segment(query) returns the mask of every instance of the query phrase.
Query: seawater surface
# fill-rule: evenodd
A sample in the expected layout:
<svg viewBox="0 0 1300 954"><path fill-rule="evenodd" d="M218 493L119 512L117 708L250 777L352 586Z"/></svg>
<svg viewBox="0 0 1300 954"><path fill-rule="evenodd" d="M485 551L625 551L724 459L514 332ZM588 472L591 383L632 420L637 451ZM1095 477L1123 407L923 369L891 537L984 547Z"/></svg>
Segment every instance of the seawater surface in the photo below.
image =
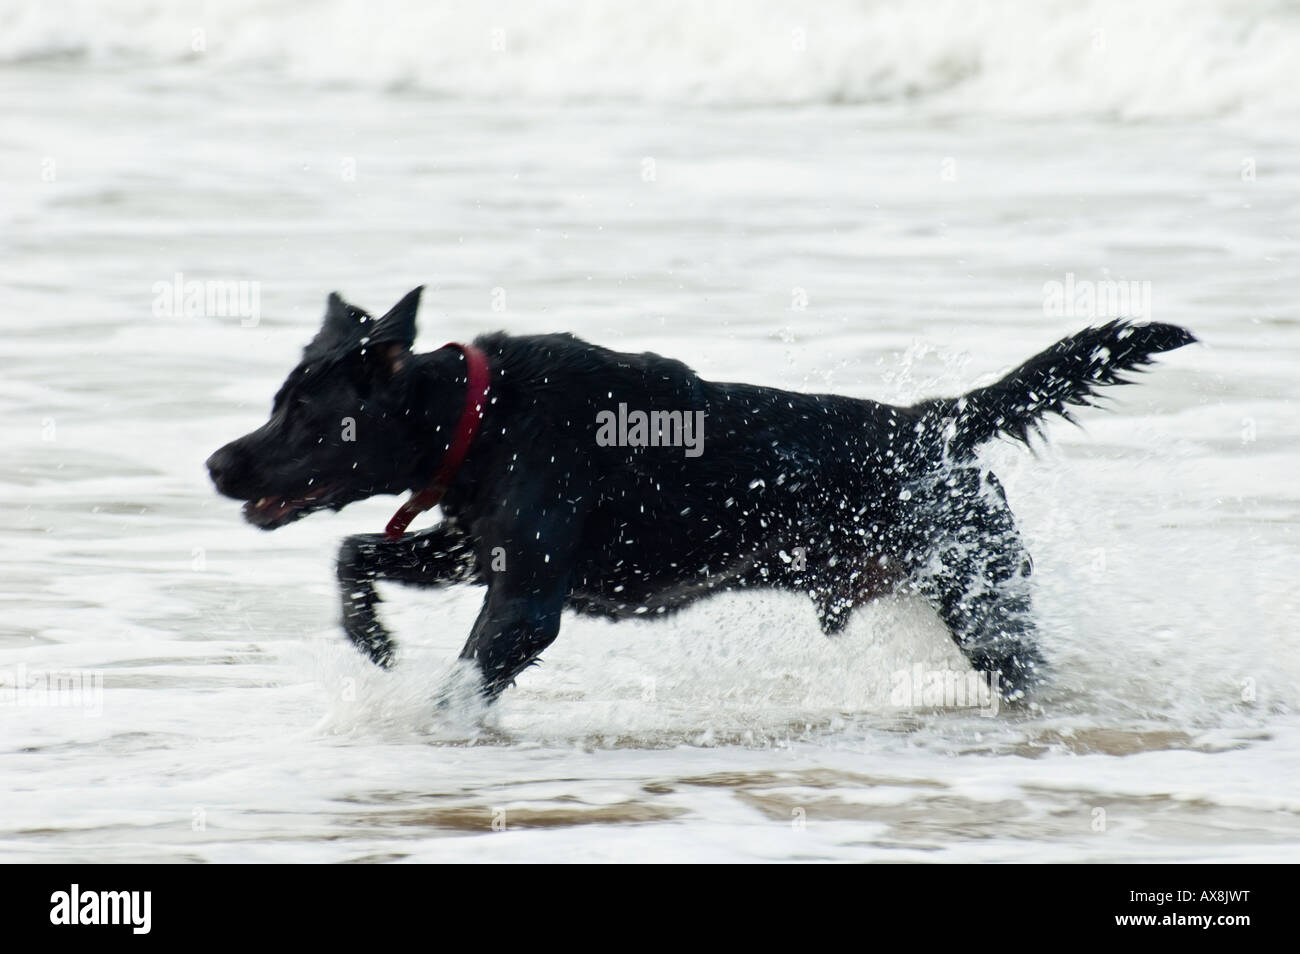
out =
<svg viewBox="0 0 1300 954"><path fill-rule="evenodd" d="M807 27L808 60L790 63L753 45L790 42L791 5L767 4L767 24L724 36L666 17L694 45L634 44L650 27L631 6L562 25L563 16L496 4L514 59L489 62L455 37L490 43L492 22L467 13L355 31L366 64L341 67L352 5L328 5L313 43L297 38L306 7L284 2L213 15L197 53L190 23L159 4L123 3L117 27L82 7L76 16L10 15L0 40L0 515L0 858L10 861L766 861L1295 861L1300 828L1300 656L1297 652L1300 152L1292 69L1275 45L1295 33L1294 16L1262 5L1195 4L1183 19L1154 4L1145 19L1105 3L1027 25L992 3L962 33L908 4L841 4L834 14L867 33ZM609 347L677 356L707 377L904 402L979 385L1097 316L1045 302L1064 282L1139 282L1153 318L1188 325L1204 343L1178 352L1035 449L991 445L985 459L1004 482L1035 560L1036 603L1054 679L1029 708L996 713L897 705L898 672L963 666L932 612L901 599L863 609L841 639L821 637L809 601L779 594L717 598L667 620L614 625L569 616L555 645L482 724L436 713L429 700L469 631L482 591L385 589L384 615L401 643L402 665L382 674L350 650L339 631L332 559L341 536L380 529L399 501L374 500L263 535L211 490L202 463L218 445L258 425L335 289L372 310L425 283L420 347L490 331L569 331ZM258 315L191 313L156 306L176 279L255 282ZM15 704L19 685L65 670L98 674L92 708ZM1143 74L1133 31L1164 31L1180 56L1157 44ZM1046 36L1037 84L1035 46L1003 41L1009 22ZM1114 67L1100 74L1077 45ZM1090 22L1110 24L1098 50Z"/></svg>

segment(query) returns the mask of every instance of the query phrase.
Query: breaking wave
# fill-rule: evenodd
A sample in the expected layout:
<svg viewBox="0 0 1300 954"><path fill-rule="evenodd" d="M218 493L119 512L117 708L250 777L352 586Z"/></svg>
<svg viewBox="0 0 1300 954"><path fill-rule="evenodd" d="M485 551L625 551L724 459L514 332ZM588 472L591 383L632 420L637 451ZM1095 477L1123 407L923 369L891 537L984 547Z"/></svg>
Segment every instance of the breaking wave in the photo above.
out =
<svg viewBox="0 0 1300 954"><path fill-rule="evenodd" d="M537 102L606 101L744 106L878 104L937 114L984 114L1044 117L1105 117L1125 120L1292 116L1300 112L1300 8L1270 0L985 0L830 0L810 6L801 0L634 0L578 0L403 3L392 0L241 0L199 5L140 0L95 4L57 1L0 10L0 65L13 69L63 63L110 68L170 66L196 70L253 71L299 82L419 92L455 98L499 98Z"/></svg>

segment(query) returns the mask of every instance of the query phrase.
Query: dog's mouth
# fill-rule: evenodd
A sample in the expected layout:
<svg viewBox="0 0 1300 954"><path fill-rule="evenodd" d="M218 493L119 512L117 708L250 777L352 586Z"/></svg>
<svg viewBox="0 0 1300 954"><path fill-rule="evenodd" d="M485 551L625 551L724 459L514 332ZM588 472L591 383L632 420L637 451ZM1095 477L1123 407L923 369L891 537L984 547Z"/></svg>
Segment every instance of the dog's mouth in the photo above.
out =
<svg viewBox="0 0 1300 954"><path fill-rule="evenodd" d="M330 506L329 497L333 489L333 485L322 485L302 495L294 497L265 496L258 499L248 501L243 508L244 517L250 523L264 530L273 530L292 522L314 511Z"/></svg>

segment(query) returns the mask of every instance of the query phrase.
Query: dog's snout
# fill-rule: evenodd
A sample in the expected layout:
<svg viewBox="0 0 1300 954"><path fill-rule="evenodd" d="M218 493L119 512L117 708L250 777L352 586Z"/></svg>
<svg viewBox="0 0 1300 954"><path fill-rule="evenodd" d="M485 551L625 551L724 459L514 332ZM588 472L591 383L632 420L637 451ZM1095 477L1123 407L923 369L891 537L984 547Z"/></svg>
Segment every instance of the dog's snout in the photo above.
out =
<svg viewBox="0 0 1300 954"><path fill-rule="evenodd" d="M206 466L213 482L218 489L224 492L236 467L237 461L237 455L233 445L228 444L215 452L207 459Z"/></svg>

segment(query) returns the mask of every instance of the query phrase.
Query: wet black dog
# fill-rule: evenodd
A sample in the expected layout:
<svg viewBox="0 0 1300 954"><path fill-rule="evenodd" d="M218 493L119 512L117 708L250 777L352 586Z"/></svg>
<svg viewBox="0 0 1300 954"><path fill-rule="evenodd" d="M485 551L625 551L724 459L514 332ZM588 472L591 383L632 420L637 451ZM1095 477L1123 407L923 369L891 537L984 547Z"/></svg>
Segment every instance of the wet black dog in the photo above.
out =
<svg viewBox="0 0 1300 954"><path fill-rule="evenodd" d="M266 425L214 452L207 465L220 492L244 501L247 520L269 531L322 508L336 509L372 495L420 491L443 468L443 523L410 536L360 535L345 539L338 560L345 630L356 645L383 667L393 663L393 644L376 615L376 579L429 587L462 581L487 585L485 602L462 653L481 670L483 695L494 698L557 637L563 608L618 619L655 617L719 591L768 586L808 594L827 635L842 630L855 606L901 587L928 597L975 669L998 676L1004 699L1020 699L1044 669L1030 615L1029 562L998 480L973 462L978 447L999 434L1026 441L1045 415L1088 403L1097 386L1125 383L1120 374L1196 339L1179 326L1114 321L1065 338L996 382L960 397L898 407L855 399L701 380L685 364L656 355L616 353L565 334L515 337L500 332L425 354L412 353L419 288L378 320L331 295L324 325L278 393ZM475 393L475 354L488 396Z"/></svg>

